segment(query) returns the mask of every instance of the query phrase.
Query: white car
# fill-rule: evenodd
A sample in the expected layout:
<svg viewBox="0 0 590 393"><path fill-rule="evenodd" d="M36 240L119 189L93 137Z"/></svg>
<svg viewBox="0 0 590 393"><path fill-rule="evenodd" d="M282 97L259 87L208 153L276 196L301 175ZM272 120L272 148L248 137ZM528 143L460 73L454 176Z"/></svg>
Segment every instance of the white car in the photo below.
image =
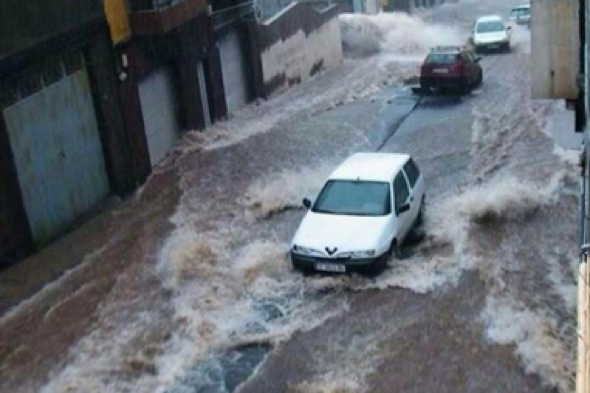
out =
<svg viewBox="0 0 590 393"><path fill-rule="evenodd" d="M511 31L512 27L506 25L501 17L497 16L486 16L478 19L475 23L473 29L473 35L471 39L477 53L487 49L498 49L506 51L510 51Z"/></svg>
<svg viewBox="0 0 590 393"><path fill-rule="evenodd" d="M384 269L390 256L396 252L414 226L421 222L425 200L425 186L422 173L408 154L359 153L350 157L331 174L314 203L307 199L302 202L308 210L295 235L291 247L291 259L295 269L306 271L319 271L340 273L353 272L377 273Z"/></svg>
<svg viewBox="0 0 590 393"><path fill-rule="evenodd" d="M512 9L510 15L509 20L517 24L527 25L530 24L531 18L531 10L530 5L526 4L528 5L523 5L516 7Z"/></svg>

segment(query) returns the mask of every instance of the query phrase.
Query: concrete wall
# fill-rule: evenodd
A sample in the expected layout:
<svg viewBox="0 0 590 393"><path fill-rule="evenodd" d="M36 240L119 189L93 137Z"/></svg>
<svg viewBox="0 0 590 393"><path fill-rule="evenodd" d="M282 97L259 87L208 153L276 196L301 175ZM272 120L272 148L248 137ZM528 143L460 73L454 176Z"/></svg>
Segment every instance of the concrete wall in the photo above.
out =
<svg viewBox="0 0 590 393"><path fill-rule="evenodd" d="M332 7L320 13L308 4L295 3L264 24L258 26L258 33L261 73L262 95L267 96L285 89L293 85L307 81L318 72L338 67L342 60L342 47L337 7Z"/></svg>
<svg viewBox="0 0 590 393"><path fill-rule="evenodd" d="M293 3L293 0L259 0L258 3L262 12L262 16L263 20L268 20L274 17L274 16Z"/></svg>
<svg viewBox="0 0 590 393"><path fill-rule="evenodd" d="M532 86L532 98L561 99L577 99L579 94L578 83L578 78L580 67L579 0L537 0L531 3L531 11L533 23L531 25L531 64L536 65L531 68Z"/></svg>

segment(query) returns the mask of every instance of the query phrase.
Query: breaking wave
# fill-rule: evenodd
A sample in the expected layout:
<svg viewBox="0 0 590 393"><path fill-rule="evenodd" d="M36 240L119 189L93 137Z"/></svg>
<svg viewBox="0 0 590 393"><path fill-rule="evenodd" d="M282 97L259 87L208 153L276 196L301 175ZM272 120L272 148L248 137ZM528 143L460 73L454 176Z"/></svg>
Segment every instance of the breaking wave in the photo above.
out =
<svg viewBox="0 0 590 393"><path fill-rule="evenodd" d="M482 321L487 326L486 333L488 340L503 345L516 345L516 352L524 365L526 373L533 373L541 376L548 385L557 387L562 392L574 391L576 365L574 353L572 350L573 342L577 337L575 329L563 330L558 326L553 318L540 312L535 312L525 305L510 298L489 296L482 314Z"/></svg>
<svg viewBox="0 0 590 393"><path fill-rule="evenodd" d="M478 230L477 225L487 220L493 220L497 222L517 220L545 206L553 205L557 200L565 174L559 172L545 188L511 178L498 179L486 184L470 187L442 199L428 208L425 225L426 239L414 250L411 258L393 261L391 268L375 281L352 282L352 287L358 289L398 287L409 289L414 292L424 294L446 285L456 285L463 272L470 270L478 270L484 279L490 276L495 277L494 272L487 271L490 266L478 256L477 249L472 246L470 238L471 231Z"/></svg>
<svg viewBox="0 0 590 393"><path fill-rule="evenodd" d="M401 13L382 13L377 15L344 14L340 16L343 45L346 54L351 57L364 57L380 53L385 55L402 56L416 56L424 55L433 47L439 45L465 45L467 35L455 27L428 23L419 17Z"/></svg>

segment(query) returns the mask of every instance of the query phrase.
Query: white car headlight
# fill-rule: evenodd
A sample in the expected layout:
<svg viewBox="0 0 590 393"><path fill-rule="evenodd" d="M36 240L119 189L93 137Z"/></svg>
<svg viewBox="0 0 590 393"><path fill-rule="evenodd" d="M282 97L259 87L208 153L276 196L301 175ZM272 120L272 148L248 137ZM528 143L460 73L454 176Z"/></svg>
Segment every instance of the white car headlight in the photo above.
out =
<svg viewBox="0 0 590 393"><path fill-rule="evenodd" d="M311 256L316 256L321 255L323 254L319 251L311 248L299 246L298 245L294 245L293 244L292 251L297 254Z"/></svg>
<svg viewBox="0 0 590 393"><path fill-rule="evenodd" d="M338 255L339 258L360 259L372 258L376 255L376 251L374 250L365 250L363 251L344 252Z"/></svg>

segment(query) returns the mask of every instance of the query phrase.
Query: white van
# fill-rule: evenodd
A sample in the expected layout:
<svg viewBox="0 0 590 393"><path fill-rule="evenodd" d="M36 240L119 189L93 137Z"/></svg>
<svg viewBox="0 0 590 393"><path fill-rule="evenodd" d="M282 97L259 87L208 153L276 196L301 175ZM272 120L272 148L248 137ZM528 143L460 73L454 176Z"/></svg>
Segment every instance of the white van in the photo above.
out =
<svg viewBox="0 0 590 393"><path fill-rule="evenodd" d="M511 11L509 18L510 21L516 24L523 25L529 25L531 20L531 12L530 5L526 4L528 5L523 5L513 8Z"/></svg>
<svg viewBox="0 0 590 393"><path fill-rule="evenodd" d="M423 177L418 167L408 154L360 153L352 156L339 166L328 179L314 203L305 198L303 203L308 210L295 235L291 247L291 259L295 269L306 271L318 271L342 273L354 271L372 273L381 272L387 265L388 259L401 245L412 228L421 222L425 201L425 186Z"/></svg>
<svg viewBox="0 0 590 393"><path fill-rule="evenodd" d="M511 32L512 27L506 25L500 16L486 16L478 19L475 23L473 29L472 41L476 52L480 52L484 50L497 49L508 52L510 50Z"/></svg>

